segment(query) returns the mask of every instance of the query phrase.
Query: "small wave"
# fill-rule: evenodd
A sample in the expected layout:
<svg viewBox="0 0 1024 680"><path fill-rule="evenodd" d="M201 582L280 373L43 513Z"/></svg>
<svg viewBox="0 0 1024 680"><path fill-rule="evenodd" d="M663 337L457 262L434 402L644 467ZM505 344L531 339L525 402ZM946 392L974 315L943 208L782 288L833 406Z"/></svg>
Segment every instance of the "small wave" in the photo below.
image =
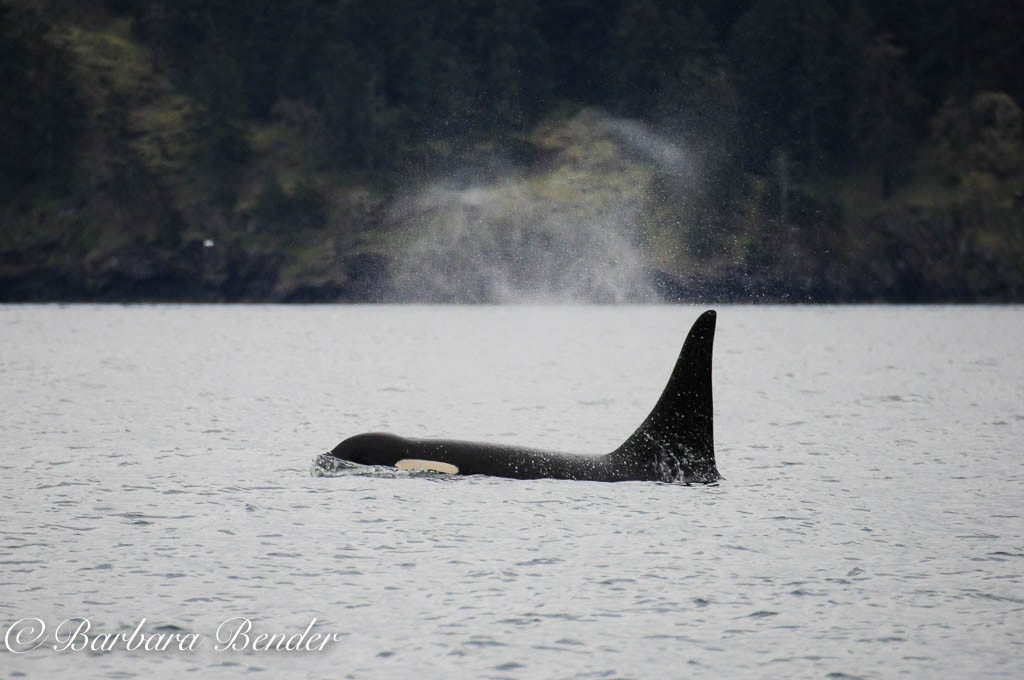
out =
<svg viewBox="0 0 1024 680"><path fill-rule="evenodd" d="M355 463L343 460L334 456L327 454L322 454L313 459L310 470L311 477L325 477L338 476L365 466L361 466Z"/></svg>
<svg viewBox="0 0 1024 680"><path fill-rule="evenodd" d="M364 465L341 459L326 453L315 457L311 464L310 475L314 477L332 477L369 476L383 478L427 477L432 479L447 478L457 476L437 472L430 470L404 470L389 466Z"/></svg>

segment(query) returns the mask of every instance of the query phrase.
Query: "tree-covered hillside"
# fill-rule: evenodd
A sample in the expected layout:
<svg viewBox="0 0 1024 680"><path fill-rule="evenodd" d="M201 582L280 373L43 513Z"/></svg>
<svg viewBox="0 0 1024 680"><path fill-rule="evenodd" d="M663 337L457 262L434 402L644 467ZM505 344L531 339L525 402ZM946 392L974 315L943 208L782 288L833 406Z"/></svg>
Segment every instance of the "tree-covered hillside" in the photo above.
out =
<svg viewBox="0 0 1024 680"><path fill-rule="evenodd" d="M595 284L572 292L583 299L681 299L960 301L1024 300L1024 5L1006 0L953 1L645 0L251 0L0 0L0 300L491 300L504 298L482 269L504 266L501 290L566 285L564 272L637 271L648 286L625 284L623 296Z"/></svg>

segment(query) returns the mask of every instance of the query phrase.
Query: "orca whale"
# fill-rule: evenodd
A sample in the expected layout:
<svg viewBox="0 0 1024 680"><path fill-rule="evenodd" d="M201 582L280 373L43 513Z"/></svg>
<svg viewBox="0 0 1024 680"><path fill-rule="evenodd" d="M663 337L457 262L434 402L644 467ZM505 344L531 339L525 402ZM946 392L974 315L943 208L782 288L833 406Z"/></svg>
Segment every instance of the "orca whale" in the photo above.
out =
<svg viewBox="0 0 1024 680"><path fill-rule="evenodd" d="M714 456L712 398L712 351L716 320L715 311L706 311L698 318L689 332L665 389L652 411L635 432L615 450L605 455L581 455L512 446L439 439L412 439L384 433L359 434L344 440L328 454L339 459L365 465L390 466L407 470L427 470L460 475L486 475L519 479L549 478L600 481L645 481L711 483L720 479Z"/></svg>

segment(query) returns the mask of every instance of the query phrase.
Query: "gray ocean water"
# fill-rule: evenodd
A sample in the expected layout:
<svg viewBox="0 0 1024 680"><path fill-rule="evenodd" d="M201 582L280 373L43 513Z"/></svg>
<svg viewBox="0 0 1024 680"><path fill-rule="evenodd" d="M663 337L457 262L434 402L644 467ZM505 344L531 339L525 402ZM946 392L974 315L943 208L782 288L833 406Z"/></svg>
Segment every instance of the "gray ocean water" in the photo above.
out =
<svg viewBox="0 0 1024 680"><path fill-rule="evenodd" d="M1024 307L720 307L714 365L716 446L724 480L716 486L509 480L367 470L326 477L311 474L315 457L349 435L367 430L496 441L585 453L611 451L642 421L664 385L697 307L0 306L0 620L2 677L179 677L245 673L256 677L455 678L1020 678L1024 641ZM250 620L250 634L310 634L336 635L320 651L217 649L217 636L235 629ZM101 634L197 635L192 650L128 648L124 638L107 652L76 649L71 631L84 618L95 645Z"/></svg>

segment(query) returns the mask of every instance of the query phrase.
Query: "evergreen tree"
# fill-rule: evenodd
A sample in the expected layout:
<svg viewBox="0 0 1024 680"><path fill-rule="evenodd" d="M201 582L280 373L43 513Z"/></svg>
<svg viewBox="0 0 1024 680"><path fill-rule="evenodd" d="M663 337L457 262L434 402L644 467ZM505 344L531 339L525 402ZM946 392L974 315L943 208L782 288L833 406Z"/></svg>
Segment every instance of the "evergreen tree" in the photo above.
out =
<svg viewBox="0 0 1024 680"><path fill-rule="evenodd" d="M4 93L0 106L0 191L15 189L37 178L69 170L75 146L84 129L84 105L77 89L71 78L71 58L69 53L55 41L42 17L27 9L16 8L5 2L0 2L0 90Z"/></svg>
<svg viewBox="0 0 1024 680"><path fill-rule="evenodd" d="M746 99L745 116L749 129L744 149L746 157L757 167L763 167L777 146L784 146L795 152L797 160L817 166L843 152L840 148L846 124L846 114L842 108L850 75L843 66L852 61L842 53L844 24L833 0L817 3L806 3L799 0L756 0L739 20L731 33L730 50L736 71L736 80Z"/></svg>
<svg viewBox="0 0 1024 680"><path fill-rule="evenodd" d="M851 125L854 140L861 154L870 161L877 161L881 167L881 195L883 199L891 198L895 173L910 152L914 136L910 126L913 115L923 104L910 79L903 61L905 50L895 47L888 36L877 36L872 42L864 46L863 55L857 69L857 103L852 112Z"/></svg>

